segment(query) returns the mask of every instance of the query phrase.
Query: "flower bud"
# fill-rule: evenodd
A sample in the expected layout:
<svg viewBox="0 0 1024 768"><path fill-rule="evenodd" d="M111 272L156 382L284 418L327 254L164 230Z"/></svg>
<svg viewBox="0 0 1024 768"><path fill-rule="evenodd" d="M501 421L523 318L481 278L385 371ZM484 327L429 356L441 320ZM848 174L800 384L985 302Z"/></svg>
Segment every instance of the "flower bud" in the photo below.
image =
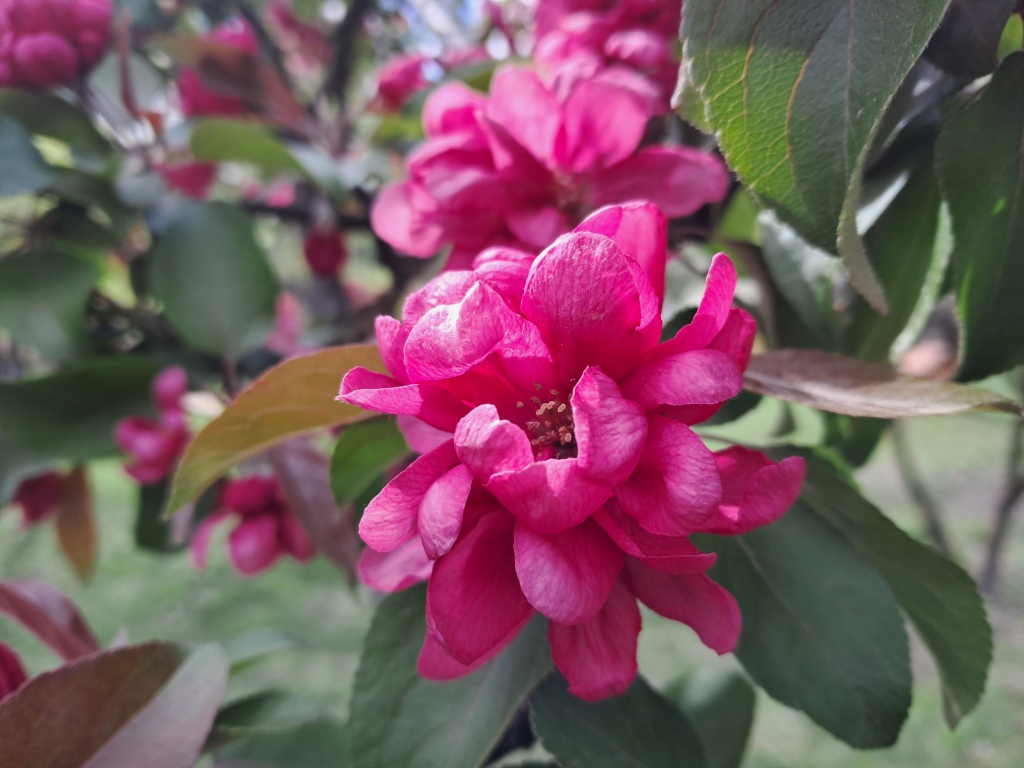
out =
<svg viewBox="0 0 1024 768"><path fill-rule="evenodd" d="M0 641L0 702L12 694L27 680L28 676L18 656L9 646Z"/></svg>
<svg viewBox="0 0 1024 768"><path fill-rule="evenodd" d="M22 509L23 519L22 528L26 529L45 521L55 513L60 502L63 484L63 477L59 472L51 471L22 481L16 490L13 500Z"/></svg>
<svg viewBox="0 0 1024 768"><path fill-rule="evenodd" d="M325 277L331 277L335 275L347 259L347 249L343 233L333 229L326 232L315 230L309 232L304 240L303 249L306 260L310 268L315 274Z"/></svg>

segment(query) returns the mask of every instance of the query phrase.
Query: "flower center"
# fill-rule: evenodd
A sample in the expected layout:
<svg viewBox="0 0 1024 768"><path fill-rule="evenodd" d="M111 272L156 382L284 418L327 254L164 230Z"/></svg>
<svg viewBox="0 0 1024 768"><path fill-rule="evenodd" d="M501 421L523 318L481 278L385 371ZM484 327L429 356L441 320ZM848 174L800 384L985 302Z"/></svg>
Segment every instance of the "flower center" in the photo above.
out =
<svg viewBox="0 0 1024 768"><path fill-rule="evenodd" d="M579 179L570 174L556 172L554 179L554 205L560 211L576 221L582 220L583 215L582 209L584 194L583 186Z"/></svg>
<svg viewBox="0 0 1024 768"><path fill-rule="evenodd" d="M538 459L553 458L568 458L576 455L576 446L574 438L575 427L571 405L561 400L558 390L551 389L548 393L551 398L544 402L539 396L530 397L528 403L520 401L516 404L518 408L529 408L534 411L534 415L525 421L525 430L530 437L534 452Z"/></svg>

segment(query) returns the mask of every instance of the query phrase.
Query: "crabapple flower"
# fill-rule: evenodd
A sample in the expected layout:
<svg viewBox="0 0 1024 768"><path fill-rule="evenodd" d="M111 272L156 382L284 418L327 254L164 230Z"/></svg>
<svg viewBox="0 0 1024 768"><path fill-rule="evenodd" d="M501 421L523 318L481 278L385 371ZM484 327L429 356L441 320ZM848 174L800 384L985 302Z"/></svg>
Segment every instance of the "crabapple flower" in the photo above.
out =
<svg viewBox="0 0 1024 768"><path fill-rule="evenodd" d="M367 506L359 530L368 547L359 566L368 585L389 592L426 579L428 636L418 664L423 676L441 680L467 673L497 654L537 611L548 618L552 657L577 696L593 700L625 691L635 675L640 602L668 618L690 625L705 644L721 654L733 650L741 627L738 607L729 593L705 574L716 556L700 552L688 538L694 533L740 534L779 518L796 498L804 470L799 457L772 464L763 454L737 446L713 454L691 428L739 393L756 329L752 316L731 306L736 276L731 260L719 254L712 263L703 300L692 322L663 343L660 313L666 263L666 220L652 203L602 208L537 256L502 247L480 253L470 270L444 272L405 302L402 320L377 318L377 341L389 376L356 367L343 378L339 399L371 410L398 415L421 455Z"/></svg>
<svg viewBox="0 0 1024 768"><path fill-rule="evenodd" d="M205 200L208 196L213 185L216 180L218 171L216 164L196 161L177 164L166 164L156 167L169 188L185 196L198 200Z"/></svg>
<svg viewBox="0 0 1024 768"><path fill-rule="evenodd" d="M334 277L347 259L348 253L344 233L333 228L326 231L316 229L310 230L304 238L303 247L303 253L307 263L313 273L322 277Z"/></svg>
<svg viewBox="0 0 1024 768"><path fill-rule="evenodd" d="M112 8L110 0L0 0L0 87L10 86L39 89L71 84L88 74L103 57L108 49L112 32Z"/></svg>
<svg viewBox="0 0 1024 768"><path fill-rule="evenodd" d="M642 199L655 203L670 217L685 216L724 196L728 183L727 171L716 157L690 148L659 146L640 148L647 121L653 115L649 96L629 78L598 76L575 85L563 99L535 71L522 67L506 67L495 73L489 97L455 83L443 85L426 101L423 117L427 140L408 157L408 179L384 189L370 214L374 231L398 250L417 257L430 257L446 242L454 245L448 268L466 267L475 255L489 246L507 246L537 252L578 224L587 214L602 206Z"/></svg>
<svg viewBox="0 0 1024 768"><path fill-rule="evenodd" d="M199 570L206 567L211 536L214 528L226 519L233 519L235 524L228 538L228 554L233 567L241 576L254 576L267 570L282 556L290 556L300 563L307 563L316 552L306 532L288 504L279 480L273 476L254 475L247 477L228 481L221 490L218 508L201 522L191 544L192 561Z"/></svg>
<svg viewBox="0 0 1024 768"><path fill-rule="evenodd" d="M18 656L6 643L0 642L0 702L18 690L28 678L27 674Z"/></svg>
<svg viewBox="0 0 1024 768"><path fill-rule="evenodd" d="M390 59L380 70L377 77L377 92L372 104L373 108L379 112L388 113L400 111L414 94L430 85L423 72L423 66L429 59L426 55L419 53L397 55Z"/></svg>
<svg viewBox="0 0 1024 768"><path fill-rule="evenodd" d="M533 54L538 64L555 78L575 81L589 78L609 68L630 70L649 78L658 89L661 111L667 112L678 74L679 63L675 53L675 43L680 27L682 2L669 0L558 0L538 4L536 31L537 42Z"/></svg>
<svg viewBox="0 0 1024 768"><path fill-rule="evenodd" d="M53 516L59 506L63 489L64 477L60 472L52 471L22 480L16 490L12 501L22 509L22 526L23 530L41 523Z"/></svg>
<svg viewBox="0 0 1024 768"><path fill-rule="evenodd" d="M209 88L197 71L186 67L179 75L177 81L182 112L188 117L205 116L231 116L244 114L250 110L242 99ZM201 38L207 42L242 51L254 57L259 56L259 43L250 25L243 20L235 19L222 24Z"/></svg>
<svg viewBox="0 0 1024 768"><path fill-rule="evenodd" d="M126 417L117 422L114 431L115 443L133 460L124 466L126 473L141 484L152 484L164 479L171 471L187 444L190 435L185 414L180 402L187 391L187 373L179 365L164 369L155 379L152 386L152 398L159 414L157 419L140 416Z"/></svg>

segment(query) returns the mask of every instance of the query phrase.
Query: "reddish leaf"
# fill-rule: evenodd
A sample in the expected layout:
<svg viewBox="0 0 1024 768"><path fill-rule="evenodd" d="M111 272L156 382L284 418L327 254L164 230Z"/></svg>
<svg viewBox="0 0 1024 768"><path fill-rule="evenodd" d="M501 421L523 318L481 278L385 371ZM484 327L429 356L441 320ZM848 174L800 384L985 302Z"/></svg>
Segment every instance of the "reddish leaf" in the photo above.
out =
<svg viewBox="0 0 1024 768"><path fill-rule="evenodd" d="M352 584L356 583L356 566L360 551L351 505L343 510L337 506L330 484L330 460L312 445L308 438L299 438L277 446L270 450L270 459L281 482L290 505L320 551L340 568Z"/></svg>
<svg viewBox="0 0 1024 768"><path fill-rule="evenodd" d="M217 646L203 646L183 662L180 649L171 644L152 643L99 653L37 676L0 705L0 768L27 768L35 765L50 768L135 768L143 763L148 768L191 768L195 764L227 685L227 659Z"/></svg>
<svg viewBox="0 0 1024 768"><path fill-rule="evenodd" d="M312 431L358 421L373 416L356 407L334 401L342 378L351 367L362 366L382 373L385 369L375 346L354 345L324 349L309 355L288 360L270 369L202 430L190 444L176 472L166 511L172 513L192 501L232 466L265 451L277 443Z"/></svg>
<svg viewBox="0 0 1024 768"><path fill-rule="evenodd" d="M845 357L817 350L785 349L757 355L752 359L744 377L745 387L753 392L827 411L858 417L891 418L952 414L970 411L1000 411L1022 416L1024 411L1015 403L987 390L953 383L919 379L903 375L888 366Z"/></svg>
<svg viewBox="0 0 1024 768"><path fill-rule="evenodd" d="M100 645L85 620L68 598L55 588L44 582L36 580L0 582L0 612L8 616L34 635L66 662L100 650Z"/></svg>
<svg viewBox="0 0 1024 768"><path fill-rule="evenodd" d="M59 506L56 513L55 523L58 540L65 557L71 565L81 582L87 582L93 573L98 555L96 523L88 479L83 465L77 465L65 478Z"/></svg>

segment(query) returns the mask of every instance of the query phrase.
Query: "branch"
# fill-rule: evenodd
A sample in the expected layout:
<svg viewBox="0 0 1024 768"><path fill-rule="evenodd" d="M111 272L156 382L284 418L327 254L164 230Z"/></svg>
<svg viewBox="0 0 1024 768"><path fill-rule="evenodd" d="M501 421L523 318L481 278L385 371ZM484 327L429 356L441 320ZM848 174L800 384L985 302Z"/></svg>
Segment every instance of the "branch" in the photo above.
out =
<svg viewBox="0 0 1024 768"><path fill-rule="evenodd" d="M367 12L373 8L375 0L352 0L342 21L336 26L331 35L332 58L320 94L333 98L339 104L344 102L345 95L355 67L356 55L355 43L361 29L363 19Z"/></svg>
<svg viewBox="0 0 1024 768"><path fill-rule="evenodd" d="M913 460L911 450L904 426L898 421L893 423L892 430L893 446L898 469L902 480L924 521L927 535L939 552L948 557L952 557L952 551L939 508L924 484Z"/></svg>
<svg viewBox="0 0 1024 768"><path fill-rule="evenodd" d="M1024 493L1024 467L1021 462L1024 457L1024 421L1017 421L1011 440L1005 485L994 515L992 530L986 546L985 554L978 578L979 589L984 593L994 594L999 587L1001 558L1012 519L1018 501Z"/></svg>

